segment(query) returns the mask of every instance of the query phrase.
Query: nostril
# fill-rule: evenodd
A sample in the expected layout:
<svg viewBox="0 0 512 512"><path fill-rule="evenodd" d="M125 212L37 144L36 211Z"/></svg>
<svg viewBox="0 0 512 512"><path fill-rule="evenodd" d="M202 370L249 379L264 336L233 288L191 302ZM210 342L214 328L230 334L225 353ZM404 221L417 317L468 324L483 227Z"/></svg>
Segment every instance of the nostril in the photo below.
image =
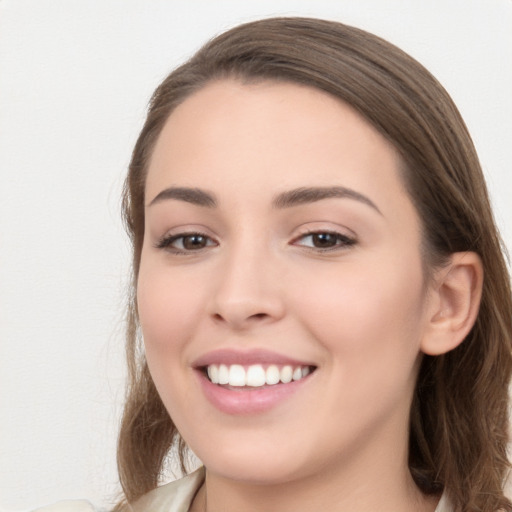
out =
<svg viewBox="0 0 512 512"><path fill-rule="evenodd" d="M278 320L283 316L284 312L283 304L280 299L276 298L269 299L254 297L223 297L215 296L209 307L209 317L216 323L229 325L235 328L242 329L266 323L267 321Z"/></svg>
<svg viewBox="0 0 512 512"><path fill-rule="evenodd" d="M268 316L264 313L257 313L259 314L255 314L250 317L250 318L259 319L263 319Z"/></svg>
<svg viewBox="0 0 512 512"><path fill-rule="evenodd" d="M259 320L263 320L269 316L265 313L256 313L258 314L253 314L248 316L245 320L254 320L258 321ZM213 316L214 320L218 321L222 321L227 320L223 315L219 313L215 313Z"/></svg>

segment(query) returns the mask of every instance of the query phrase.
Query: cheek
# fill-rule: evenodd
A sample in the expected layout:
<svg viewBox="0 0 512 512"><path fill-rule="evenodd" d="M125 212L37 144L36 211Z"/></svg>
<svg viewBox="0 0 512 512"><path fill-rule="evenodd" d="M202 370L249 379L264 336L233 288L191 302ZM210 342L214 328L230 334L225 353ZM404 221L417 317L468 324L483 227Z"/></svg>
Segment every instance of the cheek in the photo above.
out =
<svg viewBox="0 0 512 512"><path fill-rule="evenodd" d="M416 380L420 350L420 341L423 330L423 302L421 290L421 273L411 272L401 275L393 275L369 271L358 273L355 268L338 276L331 275L331 279L316 279L308 285L316 299L305 304L297 303L297 316L301 321L304 328L324 349L326 374L330 379L326 389L323 414L331 417L337 429L346 424L347 411L350 411L351 423L360 427L382 425L397 412L400 418L407 414Z"/></svg>
<svg viewBox="0 0 512 512"><path fill-rule="evenodd" d="M200 291L196 289L190 281L180 277L179 273L172 272L157 265L146 264L142 262L137 285L137 303L139 318L144 340L148 362L166 353L171 354L178 351L184 344L189 336L190 330L197 320L198 304L201 299Z"/></svg>
<svg viewBox="0 0 512 512"><path fill-rule="evenodd" d="M187 347L197 321L197 316L199 295L190 282L180 277L179 273L174 273L157 265L142 264L140 269L137 287L137 302L139 319L144 342L146 360L154 383L171 417L179 419L180 415L192 399L189 380L184 379L183 370L188 360Z"/></svg>
<svg viewBox="0 0 512 512"><path fill-rule="evenodd" d="M297 302L298 316L307 324L307 328L313 335L334 357L342 362L358 360L360 364L382 366L383 357L392 362L405 359L414 360L419 352L419 343L423 328L424 304L422 283L423 279L420 265L393 265L382 260L379 265L363 265L362 262L325 270L325 274L309 273L315 279L303 279L299 288L310 290L311 301Z"/></svg>

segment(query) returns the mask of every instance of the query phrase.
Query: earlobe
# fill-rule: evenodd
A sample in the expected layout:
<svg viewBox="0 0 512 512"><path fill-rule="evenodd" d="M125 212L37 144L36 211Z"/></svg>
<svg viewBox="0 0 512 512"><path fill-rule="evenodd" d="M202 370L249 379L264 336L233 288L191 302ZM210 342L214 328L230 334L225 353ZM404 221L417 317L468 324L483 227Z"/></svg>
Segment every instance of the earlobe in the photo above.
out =
<svg viewBox="0 0 512 512"><path fill-rule="evenodd" d="M427 327L421 345L421 350L427 355L438 355L443 354L457 347L465 338L473 326L478 314L483 284L483 269L480 257L475 252L460 252L451 254L449 264L438 271L430 290L430 299L428 308Z"/></svg>

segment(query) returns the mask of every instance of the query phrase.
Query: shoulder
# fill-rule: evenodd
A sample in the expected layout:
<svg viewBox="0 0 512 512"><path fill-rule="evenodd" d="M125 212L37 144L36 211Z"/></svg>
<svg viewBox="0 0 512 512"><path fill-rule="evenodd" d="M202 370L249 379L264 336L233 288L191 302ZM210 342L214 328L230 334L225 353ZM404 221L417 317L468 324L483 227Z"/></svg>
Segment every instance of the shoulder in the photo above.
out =
<svg viewBox="0 0 512 512"><path fill-rule="evenodd" d="M96 510L88 501L78 500L66 500L50 505L40 508L34 510L33 512L96 512Z"/></svg>
<svg viewBox="0 0 512 512"><path fill-rule="evenodd" d="M204 468L200 468L186 477L162 486L155 489L145 495L129 507L130 512L147 512L149 509L152 512L188 512L189 508L196 493L204 481ZM32 512L101 512L92 506L88 501L80 500L67 500L33 510Z"/></svg>
<svg viewBox="0 0 512 512"><path fill-rule="evenodd" d="M183 478L157 488L149 492L132 505L131 511L136 512L144 512L150 510L153 512L188 512L190 506L196 493L203 483L205 476L204 467L201 468Z"/></svg>
<svg viewBox="0 0 512 512"><path fill-rule="evenodd" d="M445 491L442 495L440 500L435 510L435 512L450 512L453 510L452 509Z"/></svg>

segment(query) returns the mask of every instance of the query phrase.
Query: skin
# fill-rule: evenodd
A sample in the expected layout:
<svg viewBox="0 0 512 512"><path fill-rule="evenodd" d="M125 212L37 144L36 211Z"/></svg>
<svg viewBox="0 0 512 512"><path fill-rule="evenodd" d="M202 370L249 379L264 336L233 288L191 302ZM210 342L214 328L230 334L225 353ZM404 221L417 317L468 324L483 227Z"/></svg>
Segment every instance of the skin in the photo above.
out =
<svg viewBox="0 0 512 512"><path fill-rule="evenodd" d="M412 482L407 466L408 415L423 345L430 343L432 311L442 303L435 288L424 279L420 248L421 234L419 218L398 174L400 159L393 147L350 107L323 92L298 85L266 82L248 85L226 80L210 84L183 102L169 118L154 148L146 183L146 222L137 293L138 308L150 371L163 402L182 435L207 468L206 482L194 501L193 510L252 511L434 511L437 499L424 497ZM300 389L276 407L258 414L234 415L221 412L205 398L192 363L213 349L262 348L314 364L317 368ZM346 187L373 203L354 197L334 197L283 207L273 205L276 194L303 187ZM215 196L217 207L200 206L179 198L154 199L169 186L199 188ZM165 236L200 232L208 243L203 248L184 250L180 239L164 247L156 247ZM315 247L311 232L341 234L329 251Z"/></svg>

